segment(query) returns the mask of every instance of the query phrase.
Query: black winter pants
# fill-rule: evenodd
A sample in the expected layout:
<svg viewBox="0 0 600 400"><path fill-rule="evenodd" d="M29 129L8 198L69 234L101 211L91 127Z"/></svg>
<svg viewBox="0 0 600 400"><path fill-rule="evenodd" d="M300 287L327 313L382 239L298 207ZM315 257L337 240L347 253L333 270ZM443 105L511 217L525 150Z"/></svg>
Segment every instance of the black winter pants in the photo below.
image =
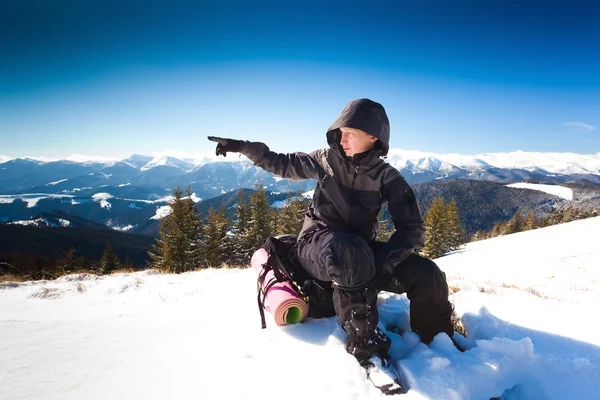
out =
<svg viewBox="0 0 600 400"><path fill-rule="evenodd" d="M376 272L373 252L365 240L357 235L326 230L318 230L309 237L298 239L298 259L306 271L318 280L328 282L333 281L333 308L340 324L347 334L346 350L357 358L360 363L364 362L376 353L386 357L391 343L390 338L377 328L378 319L377 302L377 292L374 286Z"/></svg>
<svg viewBox="0 0 600 400"><path fill-rule="evenodd" d="M323 230L318 230L307 238L301 238L298 242L298 258L304 269L316 279L334 283L333 304L338 320L349 337L345 348L361 362L375 353L387 352L390 344L389 338L376 329L378 319L377 306L377 292L383 290L398 293L406 292L410 301L411 329L418 333L424 343L429 343L437 333L444 332L450 336L454 333L451 321L452 307L448 300L448 290L445 275L434 262L426 258L413 254L397 266L392 274L376 271L373 249L362 237L353 234Z"/></svg>
<svg viewBox="0 0 600 400"><path fill-rule="evenodd" d="M443 332L452 337L454 330L451 320L453 308L448 299L448 286L444 272L431 260L413 253L405 260L396 266L392 274L387 273L387 271L377 271L376 284L377 291L387 291L400 294L405 293L410 301L410 317L411 329L419 335L423 343L429 344L436 334Z"/></svg>

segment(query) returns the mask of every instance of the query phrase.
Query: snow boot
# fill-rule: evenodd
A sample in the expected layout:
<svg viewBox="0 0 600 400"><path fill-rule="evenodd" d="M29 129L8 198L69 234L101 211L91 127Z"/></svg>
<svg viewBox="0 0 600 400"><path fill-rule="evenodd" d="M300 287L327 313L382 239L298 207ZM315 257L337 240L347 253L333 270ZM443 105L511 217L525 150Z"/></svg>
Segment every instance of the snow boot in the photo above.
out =
<svg viewBox="0 0 600 400"><path fill-rule="evenodd" d="M403 385L398 375L391 366L389 355L385 354L386 356L374 355L360 364L365 369L368 380L385 395L393 395L406 393L408 389L406 385Z"/></svg>
<svg viewBox="0 0 600 400"><path fill-rule="evenodd" d="M377 294L372 286L356 289L345 289L334 284L333 302L339 323L346 333L347 337L346 348L347 352L355 356L359 363L369 358L376 353L386 354L391 345L391 341L387 335L377 327L379 318L377 308Z"/></svg>

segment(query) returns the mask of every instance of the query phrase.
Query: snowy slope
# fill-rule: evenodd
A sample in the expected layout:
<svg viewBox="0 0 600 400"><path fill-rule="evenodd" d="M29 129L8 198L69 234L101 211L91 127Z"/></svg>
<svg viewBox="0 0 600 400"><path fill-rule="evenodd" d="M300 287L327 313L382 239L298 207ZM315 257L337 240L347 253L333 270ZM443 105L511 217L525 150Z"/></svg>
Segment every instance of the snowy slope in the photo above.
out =
<svg viewBox="0 0 600 400"><path fill-rule="evenodd" d="M163 275L150 271L101 277L90 275L72 275L58 280L0 285L0 391L2 399L242 399L374 399L385 398L364 379L362 370L343 348L344 335L334 318L307 321L302 324L278 328L267 313L267 329L262 330L256 304L255 277L253 270L214 269L178 275ZM600 228L600 217L469 244L465 249L437 260L448 277L456 307L468 331L468 351L460 354L444 335L439 335L430 346L423 345L411 331L401 337L392 333L392 355L412 388L402 399L487 399L497 395L505 399L597 399L600 392L600 336L595 317L600 298L600 254L595 237ZM408 329L408 301L404 295L381 293L379 307L382 324L391 322Z"/></svg>
<svg viewBox="0 0 600 400"><path fill-rule="evenodd" d="M567 200L573 200L573 190L570 188L558 185L538 184L529 183L525 182L521 182L517 183L511 184L505 186L516 188L535 190L541 191L547 193L561 197Z"/></svg>

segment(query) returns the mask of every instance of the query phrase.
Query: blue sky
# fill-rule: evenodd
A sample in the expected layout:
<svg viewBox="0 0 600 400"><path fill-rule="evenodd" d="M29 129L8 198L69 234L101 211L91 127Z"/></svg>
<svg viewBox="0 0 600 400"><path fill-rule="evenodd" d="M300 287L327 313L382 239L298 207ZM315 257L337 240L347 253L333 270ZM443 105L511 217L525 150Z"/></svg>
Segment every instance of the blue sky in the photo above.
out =
<svg viewBox="0 0 600 400"><path fill-rule="evenodd" d="M473 2L422 1L368 2L202 2L30 1L1 2L0 8L0 155L57 157L81 154L123 158L134 153L147 154L169 150L191 153L211 152L213 146L205 137L212 135L262 141L278 152L307 151L326 146L325 131L348 101L366 96L385 105L391 124L391 147L445 153L474 153L514 151L565 151L589 154L600 152L600 6L588 2L513 2L509 1Z"/></svg>

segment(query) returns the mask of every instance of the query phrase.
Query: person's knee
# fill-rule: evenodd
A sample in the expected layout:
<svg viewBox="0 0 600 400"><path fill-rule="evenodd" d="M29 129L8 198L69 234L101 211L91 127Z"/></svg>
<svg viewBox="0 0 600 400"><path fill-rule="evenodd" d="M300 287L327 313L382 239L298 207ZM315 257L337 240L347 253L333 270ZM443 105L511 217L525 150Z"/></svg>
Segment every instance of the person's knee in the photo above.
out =
<svg viewBox="0 0 600 400"><path fill-rule="evenodd" d="M430 305L441 303L446 303L448 299L448 287L445 274L432 260L419 256L419 268L417 269L413 278L414 288L411 301L419 303L424 303Z"/></svg>
<svg viewBox="0 0 600 400"><path fill-rule="evenodd" d="M335 233L334 237L331 243L331 256L328 262L328 271L334 282L338 285L345 288L357 288L364 287L371 283L375 276L375 269L374 256L372 250L364 239L358 235L345 233Z"/></svg>

